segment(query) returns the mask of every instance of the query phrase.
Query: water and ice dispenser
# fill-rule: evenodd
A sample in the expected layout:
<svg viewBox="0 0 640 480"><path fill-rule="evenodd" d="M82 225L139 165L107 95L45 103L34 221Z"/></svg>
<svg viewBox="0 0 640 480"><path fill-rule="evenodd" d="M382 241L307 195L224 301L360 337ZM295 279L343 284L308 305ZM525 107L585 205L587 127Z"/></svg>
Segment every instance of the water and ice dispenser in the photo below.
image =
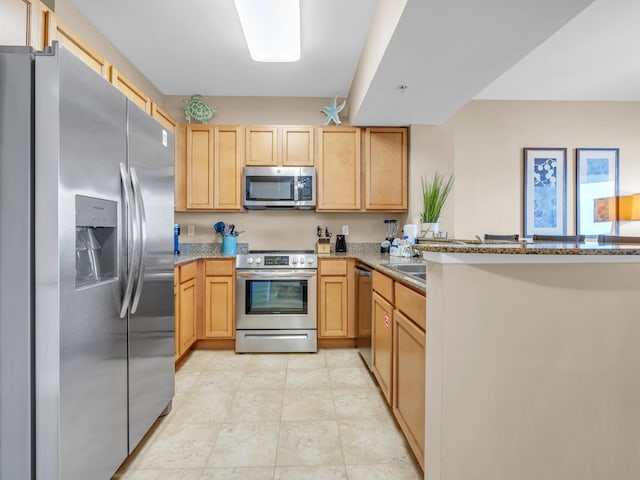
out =
<svg viewBox="0 0 640 480"><path fill-rule="evenodd" d="M78 195L76 201L76 287L85 286L113 279L117 276L117 202Z"/></svg>

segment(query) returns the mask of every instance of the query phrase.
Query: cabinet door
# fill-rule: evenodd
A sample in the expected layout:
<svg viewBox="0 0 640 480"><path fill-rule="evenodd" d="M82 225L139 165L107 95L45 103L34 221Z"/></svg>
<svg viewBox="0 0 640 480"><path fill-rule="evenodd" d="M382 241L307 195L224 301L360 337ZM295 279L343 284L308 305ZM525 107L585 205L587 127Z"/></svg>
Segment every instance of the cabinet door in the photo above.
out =
<svg viewBox="0 0 640 480"><path fill-rule="evenodd" d="M179 330L179 347L180 355L188 351L196 340L196 279L194 278L180 284L179 301L179 317L180 321Z"/></svg>
<svg viewBox="0 0 640 480"><path fill-rule="evenodd" d="M214 149L213 145L214 133L213 126L203 125L188 125L186 128L187 137L186 146L186 209L213 209L214 174Z"/></svg>
<svg viewBox="0 0 640 480"><path fill-rule="evenodd" d="M393 412L422 468L424 468L425 409L425 347L426 341L425 332L397 309L394 313L394 369Z"/></svg>
<svg viewBox="0 0 640 480"><path fill-rule="evenodd" d="M247 126L245 132L245 157L244 164L247 166L276 166L278 162L278 128L266 126Z"/></svg>
<svg viewBox="0 0 640 480"><path fill-rule="evenodd" d="M179 298L180 300L178 280L179 269L175 267L174 272L174 361L178 359L180 355L180 344L179 340L180 328L180 305Z"/></svg>
<svg viewBox="0 0 640 480"><path fill-rule="evenodd" d="M314 127L303 127L287 126L282 128L282 166L314 166Z"/></svg>
<svg viewBox="0 0 640 480"><path fill-rule="evenodd" d="M232 211L242 211L242 191L241 187L242 177L242 143L243 130L240 126L216 126L214 146L215 151L214 172L214 191L213 208L217 210Z"/></svg>
<svg viewBox="0 0 640 480"><path fill-rule="evenodd" d="M46 23L47 25L45 39L45 45L51 45L53 40L57 40L89 66L95 71L105 78L109 79L109 64L106 59L86 42L76 33L65 24L52 12L48 11L46 15Z"/></svg>
<svg viewBox="0 0 640 480"><path fill-rule="evenodd" d="M153 101L151 104L151 116L157 121L166 129L170 132L174 133L177 124L175 120L165 111L161 108Z"/></svg>
<svg viewBox="0 0 640 480"><path fill-rule="evenodd" d="M361 184L360 129L348 127L328 127L319 129L317 169L317 201L316 210L332 211L361 210Z"/></svg>
<svg viewBox="0 0 640 480"><path fill-rule="evenodd" d="M31 32L33 20L32 4L30 0L0 0L0 45L17 45L25 46L31 44Z"/></svg>
<svg viewBox="0 0 640 480"><path fill-rule="evenodd" d="M340 337L345 338L349 335L348 322L348 282L346 274L345 276L319 276L319 283L318 308L318 332L319 338L335 338Z"/></svg>
<svg viewBox="0 0 640 480"><path fill-rule="evenodd" d="M182 124L176 126L174 142L175 157L174 178L174 207L176 211L186 211L187 191L187 125Z"/></svg>
<svg viewBox="0 0 640 480"><path fill-rule="evenodd" d="M393 306L378 294L374 291L372 305L372 370L387 401L391 406L392 398L392 369L393 319Z"/></svg>
<svg viewBox="0 0 640 480"><path fill-rule="evenodd" d="M226 338L231 339L235 338L235 304L234 281L233 277L227 276L207 276L205 279L205 337L210 338Z"/></svg>
<svg viewBox="0 0 640 480"><path fill-rule="evenodd" d="M151 98L145 93L115 67L111 66L110 69L110 82L129 99L148 114L151 114Z"/></svg>
<svg viewBox="0 0 640 480"><path fill-rule="evenodd" d="M407 136L407 128L368 128L365 130L364 175L365 209L369 210L392 211L407 211L408 185Z"/></svg>

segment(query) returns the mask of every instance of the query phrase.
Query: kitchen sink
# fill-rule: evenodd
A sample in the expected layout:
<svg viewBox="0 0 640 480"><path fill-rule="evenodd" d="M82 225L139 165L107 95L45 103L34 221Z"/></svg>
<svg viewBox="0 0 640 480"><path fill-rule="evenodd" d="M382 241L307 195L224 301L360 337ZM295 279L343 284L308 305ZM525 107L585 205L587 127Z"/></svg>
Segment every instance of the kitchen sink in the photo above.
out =
<svg viewBox="0 0 640 480"><path fill-rule="evenodd" d="M401 263L386 263L381 266L395 270L399 272L404 273L423 280L426 280L426 263L413 263L409 264Z"/></svg>

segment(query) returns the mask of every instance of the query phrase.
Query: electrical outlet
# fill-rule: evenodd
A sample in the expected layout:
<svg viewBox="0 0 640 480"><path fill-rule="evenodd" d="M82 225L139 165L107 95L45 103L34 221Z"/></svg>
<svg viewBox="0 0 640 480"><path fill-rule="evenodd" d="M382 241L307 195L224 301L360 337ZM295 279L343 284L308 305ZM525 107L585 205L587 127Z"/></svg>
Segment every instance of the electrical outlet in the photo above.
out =
<svg viewBox="0 0 640 480"><path fill-rule="evenodd" d="M342 225L342 234L345 235L349 235L349 226L347 225Z"/></svg>
<svg viewBox="0 0 640 480"><path fill-rule="evenodd" d="M187 228L187 236L194 236L195 234L195 226L193 225L188 225Z"/></svg>

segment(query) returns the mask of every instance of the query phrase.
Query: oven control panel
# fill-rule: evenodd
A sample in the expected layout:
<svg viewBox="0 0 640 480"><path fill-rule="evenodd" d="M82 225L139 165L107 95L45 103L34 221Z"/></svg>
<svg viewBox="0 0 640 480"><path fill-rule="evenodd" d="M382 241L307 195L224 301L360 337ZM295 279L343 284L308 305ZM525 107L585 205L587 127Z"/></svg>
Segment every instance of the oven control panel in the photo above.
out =
<svg viewBox="0 0 640 480"><path fill-rule="evenodd" d="M251 252L244 254L238 254L236 257L236 268L254 269L258 268L273 269L317 269L317 255L313 252L302 251L298 252Z"/></svg>

